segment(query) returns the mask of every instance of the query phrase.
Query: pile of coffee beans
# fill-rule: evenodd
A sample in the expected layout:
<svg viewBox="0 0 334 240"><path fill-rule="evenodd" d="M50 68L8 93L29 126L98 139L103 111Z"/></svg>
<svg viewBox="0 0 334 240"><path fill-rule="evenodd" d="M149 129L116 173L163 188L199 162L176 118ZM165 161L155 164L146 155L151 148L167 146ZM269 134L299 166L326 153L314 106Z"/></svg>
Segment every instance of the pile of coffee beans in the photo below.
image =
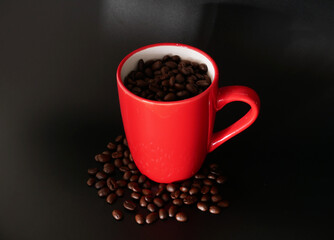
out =
<svg viewBox="0 0 334 240"><path fill-rule="evenodd" d="M220 193L220 185L224 183L226 179L222 174L217 164L213 163L203 166L201 170L192 178L184 181L167 184L157 183L152 181L140 173L135 164L129 150L126 138L122 135L118 135L113 142L108 143L107 150L95 156L95 160L100 166L87 169L90 176L87 181L87 186L93 186L97 189L98 196L105 199L108 204L114 204L118 199L122 199L122 205L125 211L135 213L134 219L137 224L150 224L157 221L158 219L163 220L169 218L173 218L180 222L184 222L188 220L188 216L183 209L187 206L195 206L202 212L209 212L212 214L219 214L222 208L228 207L229 203L223 199ZM123 219L124 215L120 209L115 209L111 212L114 219L119 220ZM126 192L130 193L129 197L126 197Z"/></svg>
<svg viewBox="0 0 334 240"><path fill-rule="evenodd" d="M161 101L173 101L185 99L199 94L205 90L211 84L211 80L207 73L208 69L206 65L202 63L192 62L188 60L182 60L178 55L171 56L167 55L160 59L149 60L145 62L141 59L138 62L137 69L132 71L125 77L124 82L125 86L133 93L141 97L152 100Z"/></svg>

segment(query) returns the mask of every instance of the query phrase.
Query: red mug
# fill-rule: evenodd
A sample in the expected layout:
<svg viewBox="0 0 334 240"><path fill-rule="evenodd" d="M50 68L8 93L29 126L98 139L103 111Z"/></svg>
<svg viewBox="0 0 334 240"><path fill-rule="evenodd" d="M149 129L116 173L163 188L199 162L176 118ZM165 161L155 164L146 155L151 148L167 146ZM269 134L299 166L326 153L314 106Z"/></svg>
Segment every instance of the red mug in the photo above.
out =
<svg viewBox="0 0 334 240"><path fill-rule="evenodd" d="M259 97L254 90L244 86L230 86L218 88L218 68L213 59L206 53L194 47L182 44L172 43L160 43L142 47L128 54L120 63L117 70L117 82L120 106L125 133L131 153L135 163L142 174L159 183L168 183L186 179L194 175L200 168L208 152L212 151L226 141L244 130L252 124L258 116L260 105ZM167 102L155 101L142 98L129 91L124 85L123 81L130 71L135 69L139 60L161 59L164 55L178 55L183 59L207 64L208 74L212 80L211 85L204 91L198 95L184 100ZM250 109L241 119L219 132L213 133L213 129L216 112L221 109L227 104L234 101L241 101L250 105Z"/></svg>

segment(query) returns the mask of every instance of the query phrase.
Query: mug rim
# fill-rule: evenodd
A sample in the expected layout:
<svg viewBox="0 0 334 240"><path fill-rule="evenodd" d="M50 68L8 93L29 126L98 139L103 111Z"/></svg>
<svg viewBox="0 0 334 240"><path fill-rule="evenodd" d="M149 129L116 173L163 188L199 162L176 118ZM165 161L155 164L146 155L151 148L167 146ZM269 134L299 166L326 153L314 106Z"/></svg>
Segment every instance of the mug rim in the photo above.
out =
<svg viewBox="0 0 334 240"><path fill-rule="evenodd" d="M208 54L201 50L195 47L189 45L178 43L155 43L157 44L152 44L141 47L131 52L124 57L118 66L116 74L117 83L120 88L128 95L129 95L137 100L142 102L146 102L151 104L166 105L174 105L188 103L193 102L197 100L211 91L215 82L218 81L218 68L215 62ZM126 87L121 79L121 71L124 64L130 57L139 52L149 48L157 47L159 46L168 46L183 47L188 48L199 53L208 59L212 65L214 69L214 78L209 86L206 90L199 94L195 96L188 98L180 100L174 101L159 101L147 99L136 95L133 93Z"/></svg>

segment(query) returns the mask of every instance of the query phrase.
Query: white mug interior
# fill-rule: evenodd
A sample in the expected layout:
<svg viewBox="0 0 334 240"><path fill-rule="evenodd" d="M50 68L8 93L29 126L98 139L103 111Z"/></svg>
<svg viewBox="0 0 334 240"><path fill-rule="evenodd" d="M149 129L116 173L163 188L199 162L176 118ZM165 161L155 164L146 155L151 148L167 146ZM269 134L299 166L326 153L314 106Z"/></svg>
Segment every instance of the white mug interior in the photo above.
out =
<svg viewBox="0 0 334 240"><path fill-rule="evenodd" d="M208 69L207 75L213 80L215 76L215 72L214 67L212 63L209 58L199 52L184 45L159 45L157 46L153 46L142 50L135 53L127 59L122 67L121 72L121 78L123 82L125 77L132 71L136 69L139 60L142 59L145 61L155 59L162 59L163 56L168 55L176 55L180 56L182 60L187 60L199 63L203 63L207 65Z"/></svg>

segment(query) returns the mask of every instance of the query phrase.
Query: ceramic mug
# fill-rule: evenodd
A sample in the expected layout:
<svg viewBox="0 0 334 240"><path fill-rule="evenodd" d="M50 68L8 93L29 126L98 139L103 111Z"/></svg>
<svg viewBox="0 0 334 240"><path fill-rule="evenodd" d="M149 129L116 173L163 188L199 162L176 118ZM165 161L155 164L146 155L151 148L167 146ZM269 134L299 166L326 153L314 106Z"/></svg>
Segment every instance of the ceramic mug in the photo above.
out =
<svg viewBox="0 0 334 240"><path fill-rule="evenodd" d="M208 152L212 151L226 141L247 128L254 122L258 115L261 101L255 91L245 86L230 86L218 88L218 68L213 59L206 53L194 47L182 44L172 43L159 43L140 48L127 55L120 63L117 70L117 82L120 106L125 133L131 153L135 163L142 174L159 183L168 183L189 178L199 170ZM130 71L135 70L139 60L161 59L164 55L178 55L183 59L206 64L212 83L207 89L198 95L187 99L169 102L148 100L135 95L126 88L123 81ZM241 119L219 132L213 133L213 129L216 112L229 103L234 101L240 101L249 104L250 109Z"/></svg>

